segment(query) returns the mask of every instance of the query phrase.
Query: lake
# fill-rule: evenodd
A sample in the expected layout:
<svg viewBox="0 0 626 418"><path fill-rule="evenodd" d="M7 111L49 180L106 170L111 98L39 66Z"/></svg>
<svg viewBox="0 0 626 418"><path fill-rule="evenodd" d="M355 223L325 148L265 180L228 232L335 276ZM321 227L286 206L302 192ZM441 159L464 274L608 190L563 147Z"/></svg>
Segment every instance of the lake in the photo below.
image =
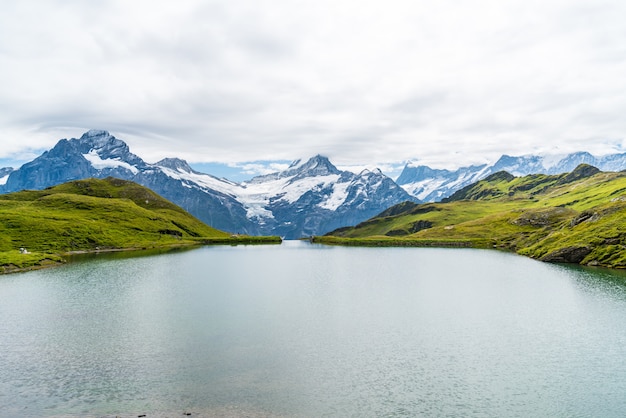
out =
<svg viewBox="0 0 626 418"><path fill-rule="evenodd" d="M0 416L116 417L216 416L235 417L621 417L626 416L626 277L624 273L553 265L498 251L463 249L330 247L288 240L277 246L208 246L192 250L138 257L121 254L91 256L58 268L0 276Z"/></svg>

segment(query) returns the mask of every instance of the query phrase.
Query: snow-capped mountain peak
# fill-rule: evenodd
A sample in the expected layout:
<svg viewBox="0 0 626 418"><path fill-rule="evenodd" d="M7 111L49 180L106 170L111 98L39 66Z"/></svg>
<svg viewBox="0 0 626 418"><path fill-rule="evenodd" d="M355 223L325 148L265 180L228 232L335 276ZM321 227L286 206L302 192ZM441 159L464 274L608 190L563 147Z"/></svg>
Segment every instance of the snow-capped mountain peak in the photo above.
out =
<svg viewBox="0 0 626 418"><path fill-rule="evenodd" d="M338 174L339 170L330 162L328 158L320 155L316 155L308 160L307 162L296 167L299 174L305 174L311 176L325 175L332 174Z"/></svg>
<svg viewBox="0 0 626 418"><path fill-rule="evenodd" d="M299 179L311 177L332 175L341 173L327 158L320 155L316 155L305 162L302 160L295 160L287 169L283 171L255 177L249 181L243 184L247 185L288 178L292 181L295 181Z"/></svg>
<svg viewBox="0 0 626 418"><path fill-rule="evenodd" d="M313 157L303 164L293 168L291 173L294 177L289 181L294 182L303 179L315 177L324 177L333 176L338 177L341 173L327 158L320 155Z"/></svg>
<svg viewBox="0 0 626 418"><path fill-rule="evenodd" d="M283 172L283 176L297 176L302 177L307 176L311 177L318 176L323 176L331 174L339 174L339 170L330 162L328 158L320 155L316 155L305 162L301 160L297 160L297 162L292 164L287 170Z"/></svg>
<svg viewBox="0 0 626 418"><path fill-rule="evenodd" d="M341 226L352 225L380 213L382 208L408 200L417 200L408 194L378 169L364 171L359 174L339 170L325 156L317 155L304 162L298 159L284 171L256 177L242 185L244 189L240 197L250 215L255 217L274 232L289 238L323 233Z"/></svg>
<svg viewBox="0 0 626 418"><path fill-rule="evenodd" d="M99 155L105 155L110 158L113 157L122 157L130 153L129 149L126 143L116 138L107 131L101 130L91 130L82 135L80 139L71 141L77 141L82 151L89 147L89 151L94 151Z"/></svg>
<svg viewBox="0 0 626 418"><path fill-rule="evenodd" d="M72 139L66 143L73 152L78 151L91 165L96 170L113 170L122 169L131 171L133 174L137 174L140 168L144 167L146 163L138 157L130 152L128 145L123 141L118 139L107 131L101 130L91 130L82 135L80 139ZM62 143L60 142L55 149Z"/></svg>
<svg viewBox="0 0 626 418"><path fill-rule="evenodd" d="M111 135L108 131L104 130L99 130L93 129L86 132L79 138L79 142L86 143L103 146L107 143L111 141L111 139L115 139L115 137Z"/></svg>
<svg viewBox="0 0 626 418"><path fill-rule="evenodd" d="M185 160L177 158L165 158L155 163L156 166L161 167L169 168L169 169L185 173L196 173L189 165Z"/></svg>

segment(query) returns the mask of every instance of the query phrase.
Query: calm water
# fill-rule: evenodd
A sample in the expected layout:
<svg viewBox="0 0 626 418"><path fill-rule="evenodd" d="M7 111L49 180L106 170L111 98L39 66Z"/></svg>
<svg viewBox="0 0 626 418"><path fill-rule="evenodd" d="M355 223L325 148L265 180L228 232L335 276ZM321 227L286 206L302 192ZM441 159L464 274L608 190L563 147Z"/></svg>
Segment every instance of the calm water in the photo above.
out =
<svg viewBox="0 0 626 418"><path fill-rule="evenodd" d="M618 274L556 266L505 253L479 250L323 247L288 241L280 246L205 247L191 251L135 258L99 257L54 269L0 277L0 416L183 416L186 411L194 416L303 417L446 417L626 417L626 279Z"/></svg>

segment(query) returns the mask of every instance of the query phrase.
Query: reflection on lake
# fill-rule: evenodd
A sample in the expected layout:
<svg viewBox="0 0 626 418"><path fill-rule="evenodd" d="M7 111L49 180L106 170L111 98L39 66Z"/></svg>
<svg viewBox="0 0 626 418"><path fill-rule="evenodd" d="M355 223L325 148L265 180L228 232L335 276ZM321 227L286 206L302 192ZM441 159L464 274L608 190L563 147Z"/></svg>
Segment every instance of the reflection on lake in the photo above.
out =
<svg viewBox="0 0 626 418"><path fill-rule="evenodd" d="M495 250L327 247L288 241L279 246L218 246L146 257L99 256L58 268L0 277L0 416L182 416L185 411L197 416L356 417L443 416L486 417L571 416L620 417L626 415L626 280L623 273L551 265Z"/></svg>

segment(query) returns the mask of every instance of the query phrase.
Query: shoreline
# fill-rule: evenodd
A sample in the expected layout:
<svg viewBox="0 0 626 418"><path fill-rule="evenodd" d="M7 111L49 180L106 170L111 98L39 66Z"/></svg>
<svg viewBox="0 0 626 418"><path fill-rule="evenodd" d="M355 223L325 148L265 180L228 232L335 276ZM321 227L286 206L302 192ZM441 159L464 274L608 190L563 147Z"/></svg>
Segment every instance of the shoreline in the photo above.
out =
<svg viewBox="0 0 626 418"><path fill-rule="evenodd" d="M318 244L327 245L361 247L402 247L425 248L464 248L485 249L503 251L509 252L535 260L553 264L563 264L574 265L593 268L594 267L606 269L622 271L626 270L626 265L616 265L604 264L599 261L594 259L584 264L573 261L567 261L567 257L563 257L551 259L546 256L539 258L533 257L502 245L498 245L497 241L488 239L446 240L435 240L431 239L419 240L408 240L377 238L347 238L332 236L323 236L321 237L311 237L309 242ZM581 247L567 247L550 254L549 255L567 250L576 250Z"/></svg>
<svg viewBox="0 0 626 418"><path fill-rule="evenodd" d="M25 255L39 255L39 258L33 258L32 264L21 267L11 262L6 262L0 266L0 275L19 273L62 266L70 262L73 256L118 253L129 253L147 251L171 251L180 249L212 245L274 245L279 244L283 241L280 237L268 236L233 236L224 238L201 238L165 245L143 246L138 246L119 248L104 248L75 250L56 253L48 253L30 252ZM22 254L16 254L16 259Z"/></svg>

